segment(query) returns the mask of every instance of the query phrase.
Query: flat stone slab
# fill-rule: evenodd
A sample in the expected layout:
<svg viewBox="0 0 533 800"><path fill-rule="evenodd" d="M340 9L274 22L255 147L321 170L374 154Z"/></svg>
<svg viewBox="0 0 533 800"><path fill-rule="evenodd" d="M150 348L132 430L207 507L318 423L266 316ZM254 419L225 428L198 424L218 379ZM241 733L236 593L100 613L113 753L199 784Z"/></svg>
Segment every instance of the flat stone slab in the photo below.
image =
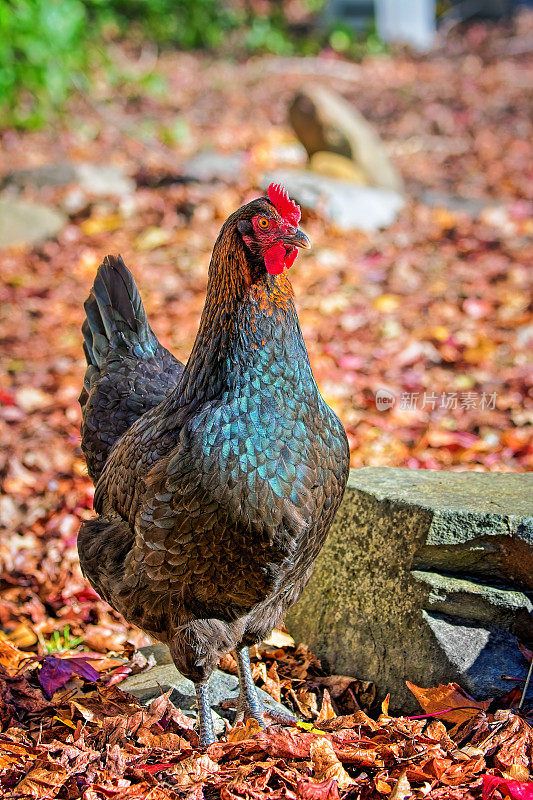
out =
<svg viewBox="0 0 533 800"><path fill-rule="evenodd" d="M520 591L500 588L492 585L488 586L478 581L464 579L432 572L413 570L411 574L415 580L420 581L422 591L426 590L427 594L423 607L436 614L443 614L469 620L487 625L496 625L504 628L517 637L533 641L533 605L530 598Z"/></svg>
<svg viewBox="0 0 533 800"><path fill-rule="evenodd" d="M339 228L345 230L357 229L367 232L372 232L391 225L395 220L404 203L402 195L391 189L357 185L349 181L328 177L304 170L277 170L265 176L263 183L265 188L272 182L282 184L287 190L290 196L305 208L314 210Z"/></svg>
<svg viewBox="0 0 533 800"><path fill-rule="evenodd" d="M23 201L13 198L0 199L0 248L23 244L37 244L57 236L67 222L66 218L63 214L56 210L40 204Z"/></svg>
<svg viewBox="0 0 533 800"><path fill-rule="evenodd" d="M156 665L141 673L129 677L119 685L121 689L130 693L146 703L172 688L171 701L189 716L196 712L196 696L193 682L186 678L176 669L167 646L162 644L140 648L147 660L152 654L156 661ZM212 710L218 715L234 721L236 709L226 709L222 707L223 701L237 699L239 686L237 677L216 669L209 680L209 689ZM257 688L258 695L267 707L287 713L291 713L286 707L274 701L272 697L261 689Z"/></svg>
<svg viewBox="0 0 533 800"><path fill-rule="evenodd" d="M334 672L375 681L381 694L391 691L391 707L394 712L413 713L419 707L405 685L406 679L424 687L455 681L478 698L502 694L517 684L502 679L502 674L524 679L528 667L518 648L515 635L532 644L531 598L533 590L533 474L453 472L370 467L351 471L346 494L310 582L297 605L289 613L286 623L294 638L305 641Z"/></svg>

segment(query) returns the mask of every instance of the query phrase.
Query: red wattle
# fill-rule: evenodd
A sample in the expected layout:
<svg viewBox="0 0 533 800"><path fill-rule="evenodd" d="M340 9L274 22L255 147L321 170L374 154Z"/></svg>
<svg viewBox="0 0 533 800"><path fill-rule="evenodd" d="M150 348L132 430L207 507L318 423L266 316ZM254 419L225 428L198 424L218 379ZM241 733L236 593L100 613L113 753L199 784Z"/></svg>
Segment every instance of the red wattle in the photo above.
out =
<svg viewBox="0 0 533 800"><path fill-rule="evenodd" d="M290 251L286 256L284 260L286 270L287 269L289 269L294 263L298 254L298 251L295 247L294 250Z"/></svg>
<svg viewBox="0 0 533 800"><path fill-rule="evenodd" d="M279 242L266 251L264 256L265 266L268 272L273 275L278 275L282 273L286 267L285 260L285 255L286 251L284 245Z"/></svg>

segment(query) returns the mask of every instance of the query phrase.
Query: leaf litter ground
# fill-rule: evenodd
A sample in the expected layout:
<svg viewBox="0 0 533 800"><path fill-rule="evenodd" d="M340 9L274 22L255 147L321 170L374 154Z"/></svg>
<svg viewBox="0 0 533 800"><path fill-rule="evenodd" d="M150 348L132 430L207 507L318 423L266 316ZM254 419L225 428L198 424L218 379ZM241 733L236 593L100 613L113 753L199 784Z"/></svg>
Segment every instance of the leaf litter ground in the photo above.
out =
<svg viewBox="0 0 533 800"><path fill-rule="evenodd" d="M79 522L91 515L92 491L79 450L79 394L83 371L80 335L82 305L99 262L106 252L121 252L138 279L154 328L165 345L184 358L191 348L203 301L209 252L223 219L236 207L254 195L262 172L282 163L291 137L285 127L286 107L293 91L315 71L324 83L342 91L376 125L406 179L409 199L394 226L371 237L327 228L318 214L305 213L303 223L315 247L292 271L302 325L319 385L348 428L353 466L379 464L416 467L528 471L533 465L531 434L531 376L527 355L533 330L529 307L532 179L529 169L533 139L527 92L531 84L531 63L524 46L531 31L531 14L518 18L514 34L477 24L448 38L446 47L424 58L397 54L352 65L333 58L303 62L268 58L236 65L190 54L166 54L156 66L169 79L169 92L159 98L125 88L119 97L102 82L93 97L72 102L71 121L31 135L3 132L0 171L65 160L116 163L137 178L137 191L123 200L75 195L76 187L23 190L26 197L66 207L71 220L57 240L32 249L16 247L2 253L0 336L5 357L0 391L1 565L0 781L5 797L164 798L385 798L530 798L532 758L530 718L512 711L520 696L517 689L497 704L472 701L456 686L413 690L429 718L394 718L376 702L374 686L351 677L327 675L305 646L260 646L253 659L256 682L307 720L301 728L235 728L206 752L199 751L191 722L163 695L146 708L120 691L120 679L147 666L137 648L148 640L97 599L80 576L75 547ZM246 153L244 172L231 185L179 182L182 162L200 146ZM484 209L475 215L422 201L424 190L483 200ZM395 393L398 402L387 412L376 411L374 396L379 387ZM177 121L188 136L166 146ZM401 407L404 394L417 396L417 408ZM481 407L481 395L496 396L494 407ZM229 655L220 666L233 672L235 664ZM440 403L455 392L458 404Z"/></svg>

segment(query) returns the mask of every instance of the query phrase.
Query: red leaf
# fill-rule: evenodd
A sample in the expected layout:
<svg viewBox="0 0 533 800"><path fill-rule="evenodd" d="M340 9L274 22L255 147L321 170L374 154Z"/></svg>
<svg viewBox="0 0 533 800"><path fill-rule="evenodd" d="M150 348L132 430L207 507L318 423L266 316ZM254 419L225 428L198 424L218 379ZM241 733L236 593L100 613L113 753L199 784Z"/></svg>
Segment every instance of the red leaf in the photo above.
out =
<svg viewBox="0 0 533 800"><path fill-rule="evenodd" d="M336 781L333 778L319 783L306 779L298 780L298 797L304 800L338 800L339 794Z"/></svg>
<svg viewBox="0 0 533 800"><path fill-rule="evenodd" d="M15 400L13 396L4 390L0 389L0 403L7 406L15 406Z"/></svg>
<svg viewBox="0 0 533 800"><path fill-rule="evenodd" d="M483 800L491 800L496 790L499 790L503 796L507 795L514 800L533 800L533 782L524 782L502 778L492 775L483 775L483 787L482 792Z"/></svg>
<svg viewBox="0 0 533 800"><path fill-rule="evenodd" d="M159 772L175 766L177 765L175 763L167 762L163 762L156 764L143 764L137 765L137 769L148 772L151 774L156 774Z"/></svg>

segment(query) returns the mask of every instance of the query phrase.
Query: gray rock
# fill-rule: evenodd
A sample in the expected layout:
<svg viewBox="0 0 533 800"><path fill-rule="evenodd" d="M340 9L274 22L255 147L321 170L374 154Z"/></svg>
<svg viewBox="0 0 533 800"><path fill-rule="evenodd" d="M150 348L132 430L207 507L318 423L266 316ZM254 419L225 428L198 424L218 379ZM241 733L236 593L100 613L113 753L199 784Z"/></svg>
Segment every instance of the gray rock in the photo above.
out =
<svg viewBox="0 0 533 800"><path fill-rule="evenodd" d="M286 623L294 638L305 641L334 672L375 681L381 694L391 691L393 711L414 712L419 706L405 685L405 679L426 687L455 680L476 697L505 693L511 686L500 677L504 674L525 678L527 666L511 633L518 633L527 640L531 631L529 592L533 589L533 476L524 474L425 471L374 467L352 470L344 499L312 577L298 604L290 611Z"/></svg>
<svg viewBox="0 0 533 800"><path fill-rule="evenodd" d="M204 182L219 181L229 183L234 183L238 178L242 172L244 164L244 154L240 153L225 154L207 150L197 154L187 161L183 168L182 175L183 179Z"/></svg>
<svg viewBox="0 0 533 800"><path fill-rule="evenodd" d="M442 192L438 192L430 190L424 190L420 196L421 202L431 207L444 208L452 212L463 213L473 217L477 218L483 210L489 206L494 206L492 202L475 198L462 197Z"/></svg>
<svg viewBox="0 0 533 800"><path fill-rule="evenodd" d="M265 189L271 182L280 183L288 190L289 195L305 208L315 210L336 226L344 230L356 229L368 232L372 232L392 224L395 220L404 203L402 196L393 190L356 185L350 182L319 175L309 171L279 170L264 177Z"/></svg>
<svg viewBox="0 0 533 800"><path fill-rule="evenodd" d="M196 700L194 684L176 669L166 645L158 644L140 649L147 659L152 653L156 661L156 665L141 673L129 677L120 684L120 688L136 696L143 702L148 702L172 687L171 698L175 705L189 715L195 714ZM236 709L226 709L222 707L223 701L238 698L238 678L234 676L216 669L210 678L209 687L212 710L219 716L233 721ZM270 695L258 688L258 695L265 705L274 710L290 713L284 706L275 702Z"/></svg>
<svg viewBox="0 0 533 800"><path fill-rule="evenodd" d="M2 182L2 186L15 186L22 189L29 187L33 187L37 188L63 186L73 183L77 178L75 165L68 163L58 163L49 165L14 171L5 176Z"/></svg>
<svg viewBox="0 0 533 800"><path fill-rule="evenodd" d="M14 199L6 198L0 200L0 248L21 244L35 244L56 237L66 223L66 217L58 211L42 205Z"/></svg>
<svg viewBox="0 0 533 800"><path fill-rule="evenodd" d="M88 208L90 202L87 193L78 186L72 186L65 194L61 202L61 208L68 216L75 216Z"/></svg>
<svg viewBox="0 0 533 800"><path fill-rule="evenodd" d="M2 186L12 186L22 189L30 187L39 188L63 186L71 184L76 184L89 194L99 196L120 196L132 193L135 189L135 183L119 168L113 166L87 163L74 164L69 162L49 165L23 170L17 170L7 175L2 182Z"/></svg>
<svg viewBox="0 0 533 800"><path fill-rule="evenodd" d="M403 188L403 182L398 172L390 160L376 131L355 108L341 96L322 86L312 84L306 86L299 91L292 102L289 111L290 121L296 134L306 149L310 158L315 152L328 151L337 153L353 160L363 171L370 185L401 192Z"/></svg>
<svg viewBox="0 0 533 800"><path fill-rule="evenodd" d="M130 194L135 191L135 182L129 177L119 168L112 166L87 163L75 164L76 179L81 188L91 195L100 196L121 196Z"/></svg>
<svg viewBox="0 0 533 800"><path fill-rule="evenodd" d="M489 625L468 624L463 620L451 617L423 612L422 616L435 637L435 641L444 657L449 661L450 669L460 676L459 683L479 699L486 699L514 687L515 684L502 681L502 676L507 675L526 678L527 664L518 651L515 638L504 629Z"/></svg>
<svg viewBox="0 0 533 800"><path fill-rule="evenodd" d="M530 599L521 591L505 589L494 586L488 586L480 582L432 572L413 570L412 577L421 582L421 591L426 592L423 608L433 612L488 625L495 625L504 628L517 637L533 642L533 605Z"/></svg>

